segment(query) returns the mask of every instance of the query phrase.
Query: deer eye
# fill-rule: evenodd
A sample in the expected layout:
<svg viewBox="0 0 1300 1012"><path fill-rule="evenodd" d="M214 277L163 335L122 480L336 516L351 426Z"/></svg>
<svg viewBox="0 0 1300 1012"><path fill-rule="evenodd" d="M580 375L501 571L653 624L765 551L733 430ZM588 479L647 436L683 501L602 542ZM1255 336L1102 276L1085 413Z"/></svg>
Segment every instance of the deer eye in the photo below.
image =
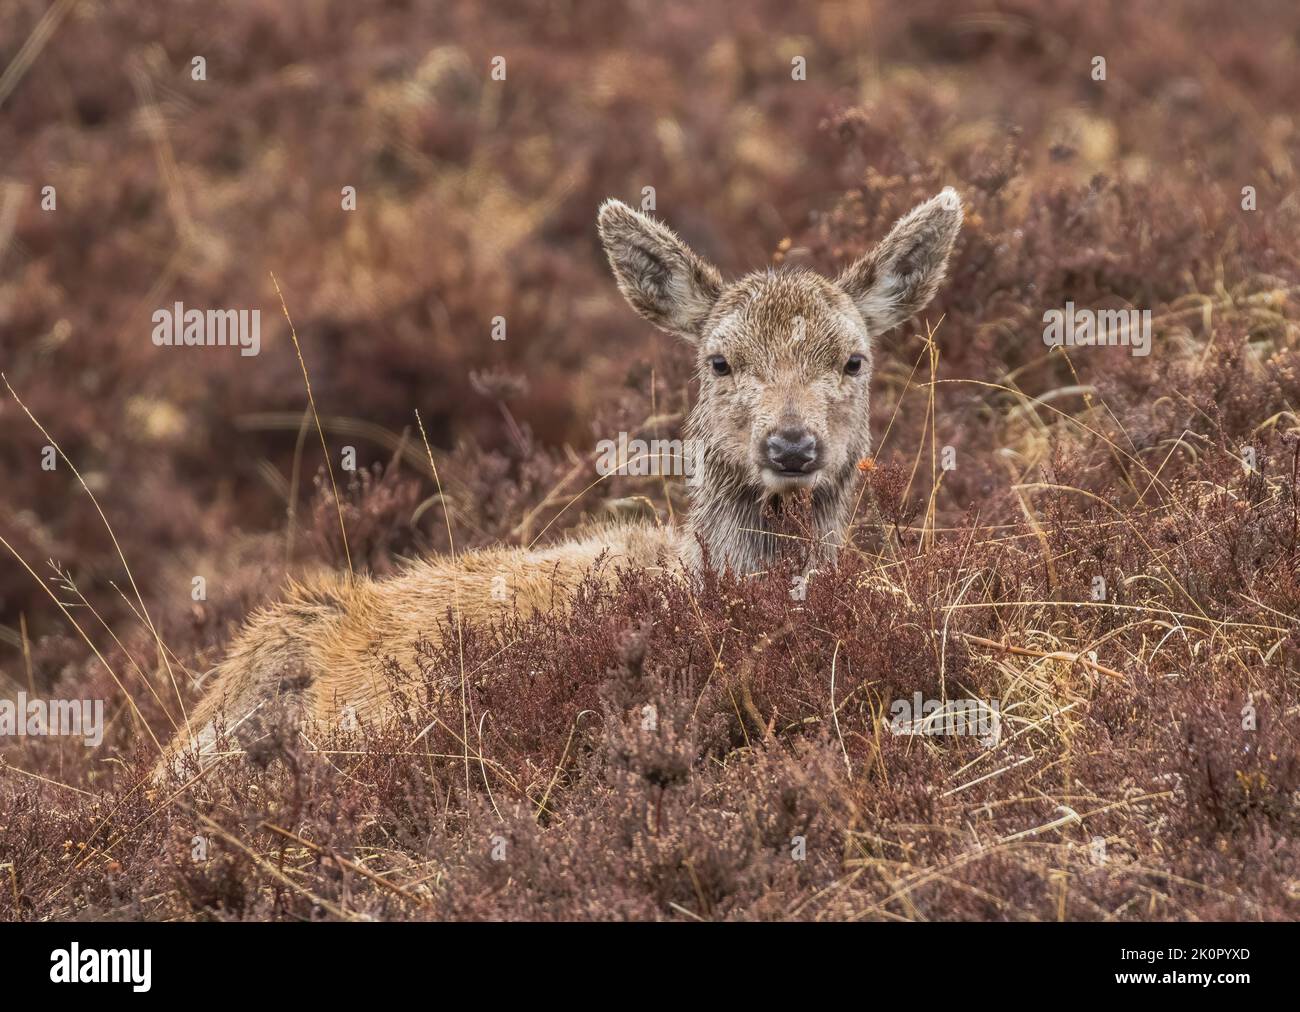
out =
<svg viewBox="0 0 1300 1012"><path fill-rule="evenodd" d="M844 374L851 376L858 375L861 371L864 361L863 355L853 354L849 358L844 367Z"/></svg>
<svg viewBox="0 0 1300 1012"><path fill-rule="evenodd" d="M707 360L715 376L725 376L731 373L731 368L725 357L718 355L713 355Z"/></svg>

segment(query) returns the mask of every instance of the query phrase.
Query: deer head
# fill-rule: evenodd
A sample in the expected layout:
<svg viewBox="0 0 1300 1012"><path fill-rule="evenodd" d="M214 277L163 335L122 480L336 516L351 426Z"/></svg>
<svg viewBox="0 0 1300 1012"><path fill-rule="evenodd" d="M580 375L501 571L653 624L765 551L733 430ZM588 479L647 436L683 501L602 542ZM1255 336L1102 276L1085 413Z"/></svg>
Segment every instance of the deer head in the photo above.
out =
<svg viewBox="0 0 1300 1012"><path fill-rule="evenodd" d="M846 520L856 462L870 452L869 393L874 339L924 309L940 285L962 218L960 199L950 188L903 216L881 243L833 280L806 270L753 272L730 284L665 226L611 198L597 216L600 235L620 291L642 317L693 345L700 383L700 395L687 423L687 433L703 450L703 475L686 529L692 543L703 540L713 565L745 573L760 570L773 554L773 538L765 527L764 508L798 492L809 496L820 543L832 552Z"/></svg>

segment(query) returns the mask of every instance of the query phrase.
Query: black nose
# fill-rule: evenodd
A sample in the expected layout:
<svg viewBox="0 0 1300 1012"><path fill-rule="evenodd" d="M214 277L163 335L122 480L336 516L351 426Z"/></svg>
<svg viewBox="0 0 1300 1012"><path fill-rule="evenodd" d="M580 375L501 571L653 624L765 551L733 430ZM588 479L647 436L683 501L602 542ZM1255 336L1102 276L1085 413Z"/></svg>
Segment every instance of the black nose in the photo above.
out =
<svg viewBox="0 0 1300 1012"><path fill-rule="evenodd" d="M817 445L816 438L804 428L787 428L769 435L766 442L768 460L774 469L789 472L807 472L815 469L817 454Z"/></svg>

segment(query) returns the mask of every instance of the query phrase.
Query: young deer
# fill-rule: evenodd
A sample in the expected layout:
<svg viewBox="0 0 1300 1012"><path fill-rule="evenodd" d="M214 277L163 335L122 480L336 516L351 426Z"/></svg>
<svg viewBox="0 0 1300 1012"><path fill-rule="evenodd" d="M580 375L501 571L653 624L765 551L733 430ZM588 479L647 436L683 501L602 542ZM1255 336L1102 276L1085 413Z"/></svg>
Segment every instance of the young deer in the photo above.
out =
<svg viewBox="0 0 1300 1012"><path fill-rule="evenodd" d="M683 531L649 525L603 526L543 550L500 548L412 563L400 576L384 580L330 576L292 587L286 599L259 611L241 631L189 723L195 734L179 733L168 748L168 762L189 746L210 754L220 715L235 742L250 743L278 723L334 725L347 714L362 722L382 717L389 701L381 658L394 657L406 670L414 670L417 639L438 636L438 623L452 607L466 623L483 622L513 607L526 614L564 607L585 577L613 581L615 567L661 568L687 573L703 564L747 575L763 569L777 552L764 507L802 490L810 499L819 557L833 556L849 516L855 462L869 453L869 388L873 338L911 317L930 301L942 279L962 218L960 201L951 188L907 213L876 248L832 281L808 271L758 271L729 284L666 227L612 199L599 209L599 233L621 292L640 316L693 344L699 373L700 397L687 422L687 435L703 446L702 473ZM508 601L491 591L505 575ZM594 566L604 553L609 565Z"/></svg>

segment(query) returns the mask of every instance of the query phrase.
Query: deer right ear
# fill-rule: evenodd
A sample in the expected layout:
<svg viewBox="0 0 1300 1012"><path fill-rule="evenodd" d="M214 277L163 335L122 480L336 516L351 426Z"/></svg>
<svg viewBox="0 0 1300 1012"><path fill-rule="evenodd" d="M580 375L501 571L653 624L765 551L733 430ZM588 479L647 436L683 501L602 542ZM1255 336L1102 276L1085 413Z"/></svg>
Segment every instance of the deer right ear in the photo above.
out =
<svg viewBox="0 0 1300 1012"><path fill-rule="evenodd" d="M615 199L609 199L600 208L598 219L599 233L620 291L634 310L647 320L664 330L692 340L697 338L722 289L722 279L716 268L700 258L668 228Z"/></svg>
<svg viewBox="0 0 1300 1012"><path fill-rule="evenodd" d="M950 186L936 197L919 205L897 222L885 239L873 250L850 267L837 280L838 285L850 296L874 334L879 334L909 319L929 303L944 278L948 261L963 218L961 200Z"/></svg>

